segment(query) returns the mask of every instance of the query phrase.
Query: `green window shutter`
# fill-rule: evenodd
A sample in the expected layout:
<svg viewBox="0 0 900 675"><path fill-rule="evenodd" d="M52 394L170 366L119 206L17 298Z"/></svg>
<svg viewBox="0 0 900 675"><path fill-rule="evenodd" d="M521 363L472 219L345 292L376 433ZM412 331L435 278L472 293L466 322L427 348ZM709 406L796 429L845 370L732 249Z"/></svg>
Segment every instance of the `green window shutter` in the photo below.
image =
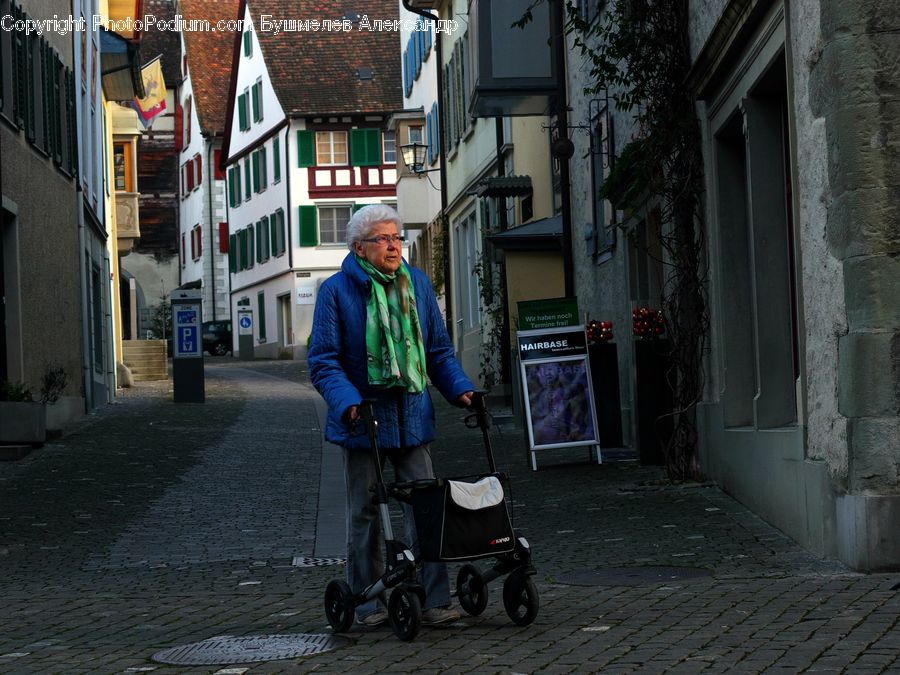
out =
<svg viewBox="0 0 900 675"><path fill-rule="evenodd" d="M247 230L241 230L237 233L239 240L239 263L238 268L241 270L248 268L248 263L247 234Z"/></svg>
<svg viewBox="0 0 900 675"><path fill-rule="evenodd" d="M252 192L251 173L250 158L246 157L244 160L244 162L245 201L251 200Z"/></svg>
<svg viewBox="0 0 900 675"><path fill-rule="evenodd" d="M380 149L380 132L376 129L351 129L350 136L351 164L355 166L377 166L381 164Z"/></svg>
<svg viewBox="0 0 900 675"><path fill-rule="evenodd" d="M254 151L251 156L251 160L253 181L253 192L256 193L260 192L260 171L259 162L260 158L259 151Z"/></svg>
<svg viewBox="0 0 900 675"><path fill-rule="evenodd" d="M244 31L243 40L243 45L244 55L249 57L252 53L252 38L250 30Z"/></svg>
<svg viewBox="0 0 900 675"><path fill-rule="evenodd" d="M255 227L256 261L257 263L261 263L263 259L262 252L262 238L263 228L258 224L256 228Z"/></svg>
<svg viewBox="0 0 900 675"><path fill-rule="evenodd" d="M251 90L252 112L254 121L260 121L260 97L259 86L257 83L253 83Z"/></svg>
<svg viewBox="0 0 900 675"><path fill-rule="evenodd" d="M252 224L247 226L248 235L247 240L248 238L248 267L251 268L254 266L254 251L255 247L254 232L254 225Z"/></svg>
<svg viewBox="0 0 900 675"><path fill-rule="evenodd" d="M249 129L247 103L247 94L245 93L238 96L239 129L244 130Z"/></svg>
<svg viewBox="0 0 900 675"><path fill-rule="evenodd" d="M270 239L272 251L272 255L280 255L281 252L277 235L277 219L276 214L272 214L269 219Z"/></svg>
<svg viewBox="0 0 900 675"><path fill-rule="evenodd" d="M276 136L273 140L273 181L277 182L281 179L280 158L280 138Z"/></svg>
<svg viewBox="0 0 900 675"><path fill-rule="evenodd" d="M26 83L25 91L26 97L25 101L26 105L25 116L26 120L25 129L28 140L33 142L35 139L35 120L34 79L34 60L33 56L35 40L39 39L37 35L32 33L26 37L25 61Z"/></svg>
<svg viewBox="0 0 900 675"><path fill-rule="evenodd" d="M236 206L235 199L235 180L234 169L230 168L228 171L228 199L229 207L233 208Z"/></svg>
<svg viewBox="0 0 900 675"><path fill-rule="evenodd" d="M267 172L267 149L263 146L259 152L259 166L261 189L265 189L268 185Z"/></svg>
<svg viewBox="0 0 900 675"><path fill-rule="evenodd" d="M258 293L258 316L257 321L259 337L260 340L266 340L265 300L265 295L263 290Z"/></svg>
<svg viewBox="0 0 900 675"><path fill-rule="evenodd" d="M271 240L269 222L270 218L264 216L260 222L259 226L263 233L262 242L263 240L263 259L267 260L273 255L273 244Z"/></svg>
<svg viewBox="0 0 900 675"><path fill-rule="evenodd" d="M73 71L68 71L67 83L69 96L68 117L68 136L70 152L69 157L69 170L72 175L78 175L79 161L77 138L76 89L75 77Z"/></svg>
<svg viewBox="0 0 900 675"><path fill-rule="evenodd" d="M236 272L237 248L237 235L231 234L229 237L229 247L228 252L229 266L229 270L232 274Z"/></svg>
<svg viewBox="0 0 900 675"><path fill-rule="evenodd" d="M311 205L299 206L299 232L300 246L314 246L318 245L317 217L316 207Z"/></svg>
<svg viewBox="0 0 900 675"><path fill-rule="evenodd" d="M355 213L364 207L368 205L366 204L354 204L352 208L352 213Z"/></svg>
<svg viewBox="0 0 900 675"><path fill-rule="evenodd" d="M313 132L305 130L297 130L298 161L298 167L307 167L315 165L315 156L314 137Z"/></svg>

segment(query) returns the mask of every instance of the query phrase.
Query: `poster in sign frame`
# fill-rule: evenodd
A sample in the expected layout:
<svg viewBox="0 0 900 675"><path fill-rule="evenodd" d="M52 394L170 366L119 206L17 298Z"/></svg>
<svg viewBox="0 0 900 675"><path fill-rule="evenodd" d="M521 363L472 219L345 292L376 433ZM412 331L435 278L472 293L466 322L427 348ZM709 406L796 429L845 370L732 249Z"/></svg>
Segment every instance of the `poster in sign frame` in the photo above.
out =
<svg viewBox="0 0 900 675"><path fill-rule="evenodd" d="M583 326L519 331L517 335L520 363L520 371L532 466L533 470L537 469L536 451L544 449L591 446L595 449L597 463L602 462L598 428L585 331Z"/></svg>

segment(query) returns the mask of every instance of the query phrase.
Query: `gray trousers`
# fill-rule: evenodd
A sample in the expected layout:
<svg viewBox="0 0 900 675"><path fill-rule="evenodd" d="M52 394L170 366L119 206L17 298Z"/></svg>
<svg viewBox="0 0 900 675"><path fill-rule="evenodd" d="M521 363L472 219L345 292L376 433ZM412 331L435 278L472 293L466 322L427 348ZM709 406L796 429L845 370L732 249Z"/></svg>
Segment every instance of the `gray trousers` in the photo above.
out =
<svg viewBox="0 0 900 675"><path fill-rule="evenodd" d="M354 593L360 593L384 573L382 528L379 513L373 502L374 493L369 490L376 484L374 455L368 450L351 450L344 448L345 477L347 492L347 581ZM422 445L400 452L383 453L382 462L389 455L398 481L403 481L435 477L428 446ZM422 566L422 580L426 593L425 609L448 606L450 602L449 582L446 564L426 562ZM411 505L402 504L405 530L404 542L418 555L417 538ZM357 616L361 620L378 609L378 601L373 599L357 607Z"/></svg>

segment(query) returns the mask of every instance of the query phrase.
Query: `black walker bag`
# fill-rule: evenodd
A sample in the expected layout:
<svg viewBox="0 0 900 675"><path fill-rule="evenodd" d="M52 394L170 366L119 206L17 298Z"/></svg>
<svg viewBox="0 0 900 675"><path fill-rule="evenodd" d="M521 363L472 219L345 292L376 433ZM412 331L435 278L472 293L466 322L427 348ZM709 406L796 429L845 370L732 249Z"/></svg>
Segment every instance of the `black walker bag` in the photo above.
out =
<svg viewBox="0 0 900 675"><path fill-rule="evenodd" d="M490 476L474 482L449 480L443 481L434 486L414 488L410 494L421 557L428 561L450 561L482 558L510 552L515 546L514 535L507 508L501 483L496 477Z"/></svg>

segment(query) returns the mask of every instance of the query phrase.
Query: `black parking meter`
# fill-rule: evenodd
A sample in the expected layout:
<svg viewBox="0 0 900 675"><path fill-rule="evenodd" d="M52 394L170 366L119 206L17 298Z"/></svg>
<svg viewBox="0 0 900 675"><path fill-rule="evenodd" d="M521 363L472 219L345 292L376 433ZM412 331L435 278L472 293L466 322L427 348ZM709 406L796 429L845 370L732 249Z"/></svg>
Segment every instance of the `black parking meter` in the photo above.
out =
<svg viewBox="0 0 900 675"><path fill-rule="evenodd" d="M174 290L171 296L173 335L173 389L175 402L204 402L205 396L204 365L201 328L202 317L201 306L201 292L197 290Z"/></svg>

